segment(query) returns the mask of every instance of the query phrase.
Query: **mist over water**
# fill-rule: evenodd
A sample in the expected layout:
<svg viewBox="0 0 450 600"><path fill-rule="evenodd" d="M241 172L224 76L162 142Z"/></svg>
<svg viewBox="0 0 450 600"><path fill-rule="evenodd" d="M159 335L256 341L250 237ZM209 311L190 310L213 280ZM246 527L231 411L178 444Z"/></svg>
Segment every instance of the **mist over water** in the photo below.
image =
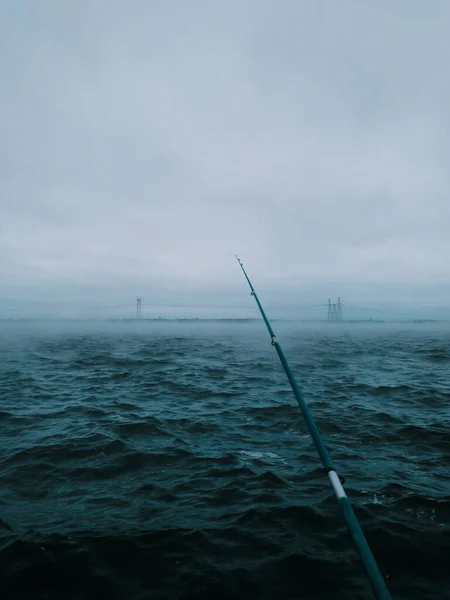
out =
<svg viewBox="0 0 450 600"><path fill-rule="evenodd" d="M0 577L5 598L180 598L341 598L356 599L371 598L369 587L311 440L262 321L245 322L57 321L1 322L0 349ZM447 551L450 543L450 448L448 437L450 422L450 325L444 324L274 323L274 327L339 472L345 476L347 492L394 598L442 600L448 597Z"/></svg>

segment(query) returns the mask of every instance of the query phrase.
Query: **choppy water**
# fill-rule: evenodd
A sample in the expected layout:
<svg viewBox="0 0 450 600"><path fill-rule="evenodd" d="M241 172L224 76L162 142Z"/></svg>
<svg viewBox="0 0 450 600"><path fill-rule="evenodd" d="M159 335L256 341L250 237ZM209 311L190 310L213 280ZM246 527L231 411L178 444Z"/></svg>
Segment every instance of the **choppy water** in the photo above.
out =
<svg viewBox="0 0 450 600"><path fill-rule="evenodd" d="M86 324L2 323L0 346L0 595L6 599L229 599L364 599L372 596L338 508L263 324L145 323ZM278 335L339 471L346 477L346 489L394 598L439 600L450 597L450 475L450 328L439 325L275 325Z"/></svg>

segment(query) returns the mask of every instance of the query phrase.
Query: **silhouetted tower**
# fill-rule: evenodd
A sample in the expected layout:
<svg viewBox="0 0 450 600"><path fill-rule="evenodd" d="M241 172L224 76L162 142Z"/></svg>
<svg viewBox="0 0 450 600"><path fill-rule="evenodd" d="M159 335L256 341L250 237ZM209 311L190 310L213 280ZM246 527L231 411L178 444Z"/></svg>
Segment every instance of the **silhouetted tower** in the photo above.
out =
<svg viewBox="0 0 450 600"><path fill-rule="evenodd" d="M136 315L137 319L141 319L141 297L137 297L137 311Z"/></svg>
<svg viewBox="0 0 450 600"><path fill-rule="evenodd" d="M328 309L327 320L330 321L341 321L342 319L342 306L341 301L339 296L337 304L335 303L331 304L331 299L328 300Z"/></svg>

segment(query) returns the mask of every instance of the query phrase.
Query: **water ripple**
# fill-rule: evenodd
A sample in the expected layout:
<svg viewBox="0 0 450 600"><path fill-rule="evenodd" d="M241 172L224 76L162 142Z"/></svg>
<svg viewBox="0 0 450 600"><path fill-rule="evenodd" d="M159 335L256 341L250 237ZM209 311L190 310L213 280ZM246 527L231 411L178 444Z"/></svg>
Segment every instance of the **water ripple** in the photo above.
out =
<svg viewBox="0 0 450 600"><path fill-rule="evenodd" d="M199 324L143 324L141 329L120 324L62 324L46 327L9 323L0 344L0 352L5 359L0 370L0 577L8 598L180 598L244 598L363 599L372 596L301 415L276 357L261 328L251 323L210 326ZM450 444L448 434L450 423L450 331L423 327L312 327L296 325L280 327L283 345L339 471L345 474L347 490L394 598L445 600L450 586L446 558L450 540Z"/></svg>

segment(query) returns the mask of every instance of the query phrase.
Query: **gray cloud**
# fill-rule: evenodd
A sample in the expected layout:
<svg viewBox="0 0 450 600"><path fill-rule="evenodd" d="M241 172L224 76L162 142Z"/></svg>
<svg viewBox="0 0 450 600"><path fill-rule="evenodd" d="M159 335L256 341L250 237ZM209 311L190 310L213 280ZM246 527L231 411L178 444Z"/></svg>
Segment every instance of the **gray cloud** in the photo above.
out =
<svg viewBox="0 0 450 600"><path fill-rule="evenodd" d="M441 287L450 277L450 210L449 131L450 79L448 70L450 5L446 2L327 0L309 1L141 1L81 0L75 3L23 2L4 4L0 21L2 92L0 110L0 278L3 297L79 296L81 300L111 297L118 299L146 293L172 299L181 293L207 298L206 292L243 289L233 253L241 254L256 281L270 292L277 285L281 294L303 287L303 295L337 293L381 298L416 296L450 300L448 288Z"/></svg>

